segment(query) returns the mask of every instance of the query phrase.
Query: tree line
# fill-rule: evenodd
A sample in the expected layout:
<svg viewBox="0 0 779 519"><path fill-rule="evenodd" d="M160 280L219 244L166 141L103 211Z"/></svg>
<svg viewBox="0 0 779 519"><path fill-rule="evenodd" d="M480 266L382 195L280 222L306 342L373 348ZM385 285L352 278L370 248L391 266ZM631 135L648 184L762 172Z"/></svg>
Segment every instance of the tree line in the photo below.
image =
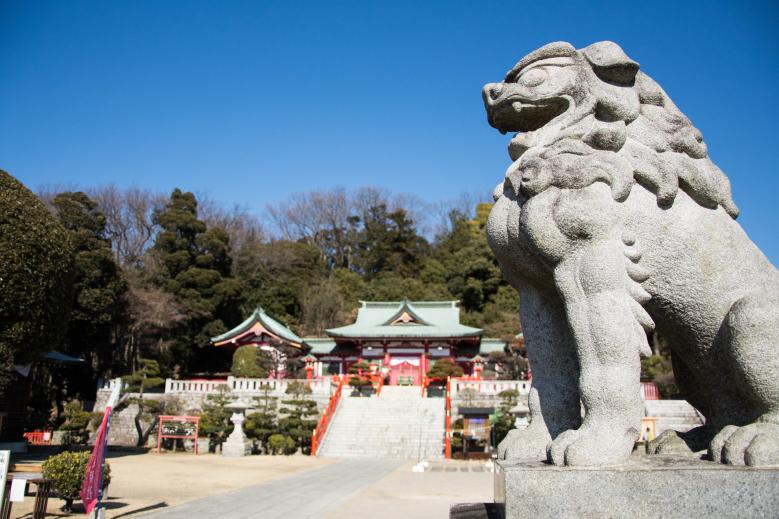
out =
<svg viewBox="0 0 779 519"><path fill-rule="evenodd" d="M258 305L302 336L322 335L327 328L348 324L354 320L359 300L460 300L463 323L484 328L486 335L511 339L519 330L517 293L502 280L498 266L487 244L484 230L491 205L467 198L433 207L407 195L398 195L377 188L337 189L296 194L267 208L262 216L241 206L225 207L208 198L175 188L169 195L138 188L122 189L111 186L78 191L46 190L37 194L61 228L62 240L72 260L67 266L72 285L67 314L57 323L63 335L48 346L86 361L84 367L51 374L51 384L59 396L91 399L97 378L124 375L138 370L142 359L155 359L164 377L230 370L230 359L222 350L209 347L209 339L234 327ZM49 319L53 316L31 314L30 319ZM29 324L46 327L46 321Z"/></svg>

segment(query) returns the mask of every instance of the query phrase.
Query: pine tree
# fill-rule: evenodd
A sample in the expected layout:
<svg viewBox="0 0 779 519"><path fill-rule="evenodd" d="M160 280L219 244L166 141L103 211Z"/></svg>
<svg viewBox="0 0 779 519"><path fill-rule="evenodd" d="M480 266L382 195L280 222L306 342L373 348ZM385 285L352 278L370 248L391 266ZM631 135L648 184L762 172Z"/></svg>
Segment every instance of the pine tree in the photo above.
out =
<svg viewBox="0 0 779 519"><path fill-rule="evenodd" d="M248 415L244 423L244 428L247 436L257 440L265 453L270 453L270 448L268 443L270 436L276 433L278 427L277 420L278 416L277 409L277 397L273 396L270 384L262 384L260 387L260 395L254 398L256 405L257 411Z"/></svg>
<svg viewBox="0 0 779 519"><path fill-rule="evenodd" d="M294 441L297 447L301 448L304 454L310 452L312 434L318 422L316 418L318 414L316 402L310 399L311 390L306 383L295 381L288 385L286 393L292 397L282 401L283 407L281 412L284 416L279 420L279 431Z"/></svg>
<svg viewBox="0 0 779 519"><path fill-rule="evenodd" d="M78 377L70 377L68 384L71 394L91 395L94 391L96 377L105 375L112 368L117 340L117 328L126 320L127 308L127 285L113 255L110 242L106 237L105 217L95 202L82 192L63 192L54 197L52 204L60 221L67 231L75 251L75 277L73 303L65 344L66 353L87 359L87 373L78 373Z"/></svg>
<svg viewBox="0 0 779 519"><path fill-rule="evenodd" d="M178 337L176 359L184 370L204 370L215 371L226 369L229 361L220 350L209 348L209 339L227 330L227 323L232 325L240 321L241 292L239 283L232 277L229 238L226 232L219 228L207 229L206 224L197 218L197 203L194 194L175 189L165 207L154 214L154 221L161 229L153 247L161 264L154 281L163 289L173 294L182 305L186 315L186 324Z"/></svg>
<svg viewBox="0 0 779 519"><path fill-rule="evenodd" d="M429 248L425 239L418 234L414 222L408 216L405 210L399 209L389 212L385 204L379 204L368 209L362 216L363 226L357 245L357 256L355 263L368 278L382 272L392 272L402 277L418 277L423 259Z"/></svg>
<svg viewBox="0 0 779 519"><path fill-rule="evenodd" d="M468 312L481 312L485 306L496 293L503 283L499 266L486 241L486 226L491 204L480 204L477 208L477 219L469 220L464 214L455 211L450 216L452 224L452 231L441 239L436 250L437 258L444 268L446 283L451 294L461 301L463 308Z"/></svg>
<svg viewBox="0 0 779 519"><path fill-rule="evenodd" d="M503 440L510 430L514 428L516 418L512 410L518 403L519 394L517 390L510 389L499 392L498 396L502 399L492 418L491 423L494 429L495 439L495 445L497 445Z"/></svg>
<svg viewBox="0 0 779 519"><path fill-rule="evenodd" d="M233 402L234 399L228 386L223 384L218 386L216 393L207 395L200 416L200 433L210 438L210 442L212 446L221 445L232 431L234 426L230 423L231 411L226 406Z"/></svg>
<svg viewBox="0 0 779 519"><path fill-rule="evenodd" d="M124 395L117 408L117 412L128 405L137 404L137 411L134 419L137 435L137 446L145 445L150 433L156 425L158 416L165 411L166 403L158 400L145 399L144 394L149 390L161 386L165 381L160 375L160 368L158 362L152 359L140 359L140 368L130 375L123 377L124 386L123 390ZM145 428L143 422L148 423Z"/></svg>

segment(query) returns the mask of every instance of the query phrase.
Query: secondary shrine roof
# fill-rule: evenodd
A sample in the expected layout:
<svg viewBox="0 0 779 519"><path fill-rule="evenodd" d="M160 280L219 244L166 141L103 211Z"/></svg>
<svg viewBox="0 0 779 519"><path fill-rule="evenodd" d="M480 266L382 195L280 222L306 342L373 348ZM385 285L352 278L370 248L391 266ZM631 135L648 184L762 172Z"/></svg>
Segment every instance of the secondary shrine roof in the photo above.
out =
<svg viewBox="0 0 779 519"><path fill-rule="evenodd" d="M480 337L483 333L481 329L460 324L460 310L457 301L423 302L412 302L407 300L398 302L368 302L362 301L354 324L326 330L328 336L338 338L436 338Z"/></svg>
<svg viewBox="0 0 779 519"><path fill-rule="evenodd" d="M211 338L211 341L214 345L219 346L229 343L237 342L242 339L247 338L251 335L258 336L264 333L270 336L286 341L297 347L301 347L303 343L302 339L293 332L285 325L269 316L261 307L257 307L251 315L244 321L233 329L218 336Z"/></svg>

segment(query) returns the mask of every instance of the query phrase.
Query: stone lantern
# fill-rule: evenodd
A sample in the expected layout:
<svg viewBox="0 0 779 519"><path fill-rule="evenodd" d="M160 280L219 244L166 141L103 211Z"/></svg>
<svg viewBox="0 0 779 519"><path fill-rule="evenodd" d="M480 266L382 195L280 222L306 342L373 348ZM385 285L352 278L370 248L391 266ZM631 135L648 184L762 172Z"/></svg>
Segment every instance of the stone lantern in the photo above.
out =
<svg viewBox="0 0 779 519"><path fill-rule="evenodd" d="M238 400L224 407L232 411L230 420L234 425L233 431L222 445L221 454L226 457L238 457L251 455L252 445L246 436L243 429L243 423L245 419L245 411L249 406Z"/></svg>

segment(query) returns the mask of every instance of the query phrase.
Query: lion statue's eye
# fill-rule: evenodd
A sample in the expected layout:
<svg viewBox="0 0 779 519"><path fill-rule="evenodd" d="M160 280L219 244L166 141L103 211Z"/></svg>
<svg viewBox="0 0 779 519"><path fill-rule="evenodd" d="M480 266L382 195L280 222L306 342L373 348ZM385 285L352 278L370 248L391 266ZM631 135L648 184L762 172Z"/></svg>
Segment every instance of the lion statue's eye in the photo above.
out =
<svg viewBox="0 0 779 519"><path fill-rule="evenodd" d="M518 76L517 82L526 87L534 87L541 84L546 80L548 75L546 70L540 66L535 68L529 69L522 73Z"/></svg>

